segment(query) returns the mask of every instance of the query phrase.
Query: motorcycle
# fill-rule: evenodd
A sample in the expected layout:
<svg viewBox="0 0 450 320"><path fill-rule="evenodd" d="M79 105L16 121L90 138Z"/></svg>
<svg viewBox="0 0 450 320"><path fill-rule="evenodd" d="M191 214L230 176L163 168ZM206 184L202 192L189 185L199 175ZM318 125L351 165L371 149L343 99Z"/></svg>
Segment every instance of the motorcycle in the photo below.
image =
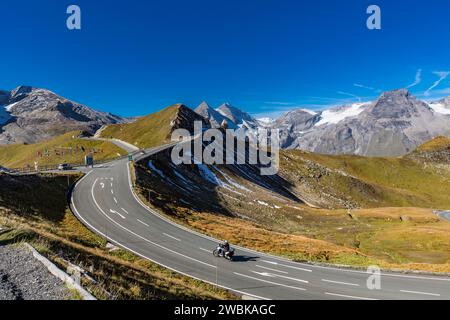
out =
<svg viewBox="0 0 450 320"><path fill-rule="evenodd" d="M223 248L223 244L219 244L215 250L213 251L213 255L216 257L222 257L230 261L233 261L234 253L234 249L230 249L227 253Z"/></svg>

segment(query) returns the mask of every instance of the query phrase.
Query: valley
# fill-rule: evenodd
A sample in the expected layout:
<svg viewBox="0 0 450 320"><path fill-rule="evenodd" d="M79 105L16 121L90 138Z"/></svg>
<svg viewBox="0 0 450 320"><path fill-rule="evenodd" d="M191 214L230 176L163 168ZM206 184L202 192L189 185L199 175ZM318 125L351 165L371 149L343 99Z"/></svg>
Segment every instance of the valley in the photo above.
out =
<svg viewBox="0 0 450 320"><path fill-rule="evenodd" d="M215 110L205 103L195 111L182 104L176 104L150 115L130 120L97 126L98 130L83 130L69 131L50 138L26 139L35 143L17 143L0 146L0 166L11 168L32 166L36 160L40 165L81 162L85 154L92 153L97 161L111 160L109 165L97 167L81 176L62 177L49 175L23 176L0 175L4 189L0 189L0 205L3 209L2 224L15 230L6 236L10 243L22 239L22 227L26 230L24 237L34 242L45 241L44 251L49 250L56 262L61 258L53 251L64 246L63 252L98 252L102 258L124 266L139 260L139 277L148 277L147 268L154 270L154 266L144 259L166 265L150 248L160 251L165 258L168 252L173 252L183 259L187 255L179 253L178 240L194 241L190 230L221 240L227 240L249 254L250 250L289 259L307 265L342 265L355 268L377 265L386 270L450 273L450 225L439 213L450 209L450 139L443 135L433 137L423 136L397 155L370 157L354 154L338 154L314 152L288 147L280 152L280 172L270 176L261 176L259 164L174 164L171 159L171 134L179 128L194 133L194 121L200 121L206 128L242 128L252 133L260 128L281 128L282 140L294 142L292 133L311 134L314 127L329 128L351 121L357 121L367 108L378 114L387 99L401 99L399 113L413 119L418 110L434 113L403 91L385 94L377 104L360 104L329 111L316 112L300 109L287 113L284 117L293 123L280 119L270 122L261 122L227 103ZM71 201L72 215L62 203L57 209L50 206L41 207L42 192L52 193L51 189L27 191L32 203L14 204L14 200L23 197L24 186L36 183L45 185L66 179L79 180ZM139 284L132 288L122 288L119 283L110 283L106 290L122 297L152 297L147 286L160 286L160 281L145 285L135 276L133 281ZM127 153L110 139L119 139L142 150L134 153L130 176L134 190L127 190L126 159L112 160ZM169 269L214 283L202 270L184 272L183 261L177 261ZM224 292L212 292L209 287L188 294L207 297L226 296ZM117 243L121 261L110 258L106 242ZM222 288L235 287L234 278L228 275ZM181 225L188 229L174 229L158 219ZM106 222L109 226L107 235L99 230ZM204 257L196 254L189 261L203 261ZM320 287L315 287L312 297L321 296ZM137 237L150 245L144 246L130 238ZM132 205L138 199L148 210ZM158 289L173 298L180 294ZM166 277L164 269L157 269L158 277ZM152 231L150 240L144 229L155 227ZM121 268L125 277L130 277L126 267ZM59 198L63 192L63 188L52 196ZM49 230L56 230L56 236L49 237ZM397 119L397 113L382 116ZM91 230L84 229L75 217ZM17 190L18 181L25 184ZM169 228L161 235L157 234L164 228ZM405 104L416 110L402 108ZM70 233L74 237L63 241ZM126 239L125 244L115 237ZM445 116L440 103L438 109ZM88 248L79 248L80 242ZM100 215L88 215L94 211ZM90 195L82 193L91 190Z"/></svg>

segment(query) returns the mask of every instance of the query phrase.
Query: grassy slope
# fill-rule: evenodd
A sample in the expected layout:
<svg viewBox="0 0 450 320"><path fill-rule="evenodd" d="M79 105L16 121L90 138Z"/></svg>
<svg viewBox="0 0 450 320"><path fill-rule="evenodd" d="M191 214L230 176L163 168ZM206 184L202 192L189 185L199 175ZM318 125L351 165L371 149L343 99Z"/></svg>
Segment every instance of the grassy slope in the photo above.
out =
<svg viewBox="0 0 450 320"><path fill-rule="evenodd" d="M302 195L305 190L317 198L326 193L332 194L331 199L340 198L356 205L347 209L339 201L333 209L316 209L275 196L262 188L256 188L243 179L228 172L233 179L253 192L227 193L226 189L218 189L216 197L205 200L211 201L233 213L234 217L223 216L218 211L192 210L171 198L173 185L167 187L168 191L161 185L159 176L152 174L141 177L137 190L145 197L151 192L159 199L168 199L161 207L155 201L154 206L185 225L220 239L228 239L233 243L296 259L356 265L366 265L376 264L387 268L410 269L440 272L450 272L450 224L439 219L430 208L449 207L449 184L450 170L409 158L369 158L346 156L328 156L295 151L285 151L281 157L281 173L295 184L297 194ZM205 199L186 196L198 209ZM159 170L165 162L161 160ZM140 170L139 175L146 174Z"/></svg>
<svg viewBox="0 0 450 320"><path fill-rule="evenodd" d="M130 143L142 148L147 148L157 146L167 142L170 137L171 123L175 118L178 112L180 105L174 105L163 110L145 117L139 118L136 122L124 124L120 124L108 126L100 135L104 138L116 138Z"/></svg>
<svg viewBox="0 0 450 320"><path fill-rule="evenodd" d="M440 136L418 147L415 151L416 153L429 152L434 152L439 151L446 150L450 149L450 138L444 137L445 136Z"/></svg>
<svg viewBox="0 0 450 320"><path fill-rule="evenodd" d="M317 164L330 170L329 173L309 183L316 186L318 191L326 187L332 189L334 193L349 197L360 207L398 206L403 207L411 206L429 208L450 208L450 171L441 170L433 166L425 166L421 163L407 157L399 158L371 158L351 156L336 156L322 155L297 151L286 151L281 164L282 172L292 180L296 177L308 175L307 161Z"/></svg>
<svg viewBox="0 0 450 320"><path fill-rule="evenodd" d="M20 145L0 146L0 165L11 168L18 168L28 166L26 165L34 166L35 160L41 165L53 165L61 163L80 163L84 161L84 156L90 152L94 152L94 160L103 160L113 158L126 153L123 150L111 143L106 141L96 141L77 138L81 132L75 131L57 137L47 141L29 145ZM45 150L49 150L49 156L39 156L38 153L44 154ZM55 149L59 151L65 150L63 155L61 151L58 156ZM72 152L65 148L73 148ZM81 147L84 147L85 151L82 151Z"/></svg>
<svg viewBox="0 0 450 320"><path fill-rule="evenodd" d="M66 269L69 261L85 269L99 284L94 284L83 278L83 284L100 299L210 299L235 299L236 297L228 292L175 273L123 250L110 251L106 246L106 241L94 234L82 225L67 208L66 195L68 188L67 181L72 182L79 176L72 175L68 176L52 175L21 177L11 177L0 174L0 226L12 228L11 232L0 235L0 245L22 241L28 241L42 253L62 268Z"/></svg>

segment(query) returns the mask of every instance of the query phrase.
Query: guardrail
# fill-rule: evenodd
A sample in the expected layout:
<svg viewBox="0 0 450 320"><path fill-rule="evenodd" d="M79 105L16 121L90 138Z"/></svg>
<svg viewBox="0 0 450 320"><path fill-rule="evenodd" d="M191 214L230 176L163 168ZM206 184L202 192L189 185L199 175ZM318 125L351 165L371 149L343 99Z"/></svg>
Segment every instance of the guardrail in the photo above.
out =
<svg viewBox="0 0 450 320"><path fill-rule="evenodd" d="M43 165L38 167L37 171L35 167L27 167L11 169L10 168L6 168L5 172L10 174L25 175L29 175L43 173L53 171L57 171L59 167L59 164L55 165ZM123 156L107 159L102 160L94 161L94 165L99 165L107 163L114 161L121 160L128 158L128 154ZM89 167L83 162L76 163L67 163L69 167L74 168Z"/></svg>
<svg viewBox="0 0 450 320"><path fill-rule="evenodd" d="M146 149L142 149L134 151L126 155L102 160L94 161L94 165L99 165L115 161L126 159L131 155L134 157L134 161L139 161L147 157L153 151L156 149L159 151L172 147L179 142L173 142L158 147ZM58 171L59 164L55 165L43 165L38 167L38 170L34 167L31 166L27 167L11 169L12 168L4 168L6 173L10 174L23 175L30 175L48 172L54 171ZM72 168L76 168L89 167L83 161L78 163L66 163Z"/></svg>

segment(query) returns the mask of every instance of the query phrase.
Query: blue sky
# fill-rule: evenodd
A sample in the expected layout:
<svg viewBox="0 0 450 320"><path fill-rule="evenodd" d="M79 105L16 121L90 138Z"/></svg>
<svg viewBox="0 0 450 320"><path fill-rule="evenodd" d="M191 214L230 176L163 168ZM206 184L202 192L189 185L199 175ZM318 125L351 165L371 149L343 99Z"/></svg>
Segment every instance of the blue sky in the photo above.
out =
<svg viewBox="0 0 450 320"><path fill-rule="evenodd" d="M381 91L404 87L417 83L409 89L422 98L431 99L450 94L450 76L443 72L450 71L450 2L446 0L411 1L407 0L384 1L346 0L285 1L281 0L208 0L131 0L123 1L101 0L30 0L14 1L0 2L1 20L0 89L11 89L22 84L48 88L66 97L98 109L126 116L148 114L179 101L195 108L203 99L215 106L227 101L251 113L272 115L297 107L320 109L332 105L376 98ZM66 8L71 4L80 5L82 12L82 31L69 31L66 27ZM366 8L371 4L380 5L382 12L382 30L372 32L366 28Z"/></svg>

